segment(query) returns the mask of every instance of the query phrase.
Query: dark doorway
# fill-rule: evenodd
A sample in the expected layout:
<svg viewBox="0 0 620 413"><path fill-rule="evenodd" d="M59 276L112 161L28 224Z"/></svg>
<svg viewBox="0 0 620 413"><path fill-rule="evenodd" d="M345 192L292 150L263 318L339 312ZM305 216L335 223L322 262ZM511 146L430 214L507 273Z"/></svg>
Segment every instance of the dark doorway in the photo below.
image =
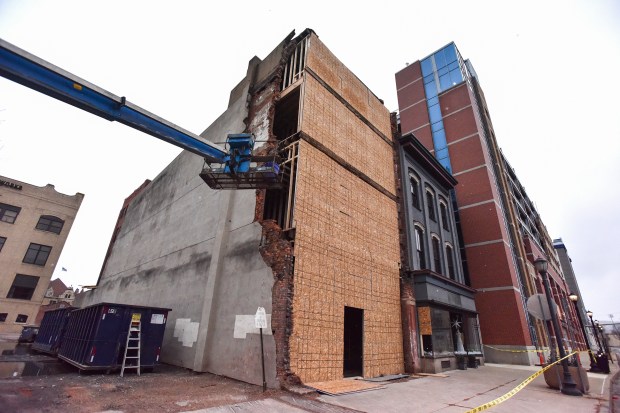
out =
<svg viewBox="0 0 620 413"><path fill-rule="evenodd" d="M363 376L363 318L364 310L350 307L345 307L344 318L344 352L343 377Z"/></svg>

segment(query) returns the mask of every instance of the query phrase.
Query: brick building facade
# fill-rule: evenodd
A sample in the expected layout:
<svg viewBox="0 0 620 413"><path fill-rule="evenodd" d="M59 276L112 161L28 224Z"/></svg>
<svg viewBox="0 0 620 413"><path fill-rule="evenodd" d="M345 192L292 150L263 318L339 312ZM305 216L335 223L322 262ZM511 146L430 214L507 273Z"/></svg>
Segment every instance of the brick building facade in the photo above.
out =
<svg viewBox="0 0 620 413"><path fill-rule="evenodd" d="M538 257L545 257L550 262L549 271L554 295L560 307L568 294L557 256L545 227L514 172L499 149L484 96L471 62L463 59L455 45L451 43L423 59L417 61L395 74L402 134L413 133L437 159L458 181L455 191L457 221L462 238L461 256L469 274L469 283L476 291L476 307L480 314L480 323L487 361L532 364L540 361L534 350L548 346L546 326L529 315L526 306L527 298L542 291L540 277L533 268L533 261ZM577 320L568 313L566 317L570 324L577 325ZM570 328L566 327L563 333L564 340L568 337Z"/></svg>

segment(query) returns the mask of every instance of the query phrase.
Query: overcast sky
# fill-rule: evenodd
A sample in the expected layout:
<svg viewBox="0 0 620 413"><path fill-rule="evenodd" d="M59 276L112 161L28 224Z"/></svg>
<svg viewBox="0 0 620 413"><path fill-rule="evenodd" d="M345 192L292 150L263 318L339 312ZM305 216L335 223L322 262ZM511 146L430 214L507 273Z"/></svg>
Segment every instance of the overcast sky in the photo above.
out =
<svg viewBox="0 0 620 413"><path fill-rule="evenodd" d="M586 305L601 320L620 317L617 235L620 231L618 215L620 166L620 1L503 1L384 1L371 3L376 7L360 7L363 3L327 1L300 2L280 1L61 1L0 0L0 37L13 44L193 132L200 133L226 109L229 92L245 74L250 58L263 58L290 32L312 27L328 48L394 111L398 109L393 73L453 41L475 68L487 100L499 143L554 239L562 236L572 260ZM36 185L54 184L57 190L65 194L84 193L85 198L54 274L75 287L95 283L123 200L146 179L153 179L181 150L126 126L101 119L0 77L0 175Z"/></svg>

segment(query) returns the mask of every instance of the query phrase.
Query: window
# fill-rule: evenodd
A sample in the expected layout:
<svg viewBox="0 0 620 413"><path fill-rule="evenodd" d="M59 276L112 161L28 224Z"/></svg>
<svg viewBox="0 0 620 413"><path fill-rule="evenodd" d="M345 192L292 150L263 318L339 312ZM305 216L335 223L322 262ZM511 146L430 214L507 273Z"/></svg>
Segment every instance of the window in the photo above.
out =
<svg viewBox="0 0 620 413"><path fill-rule="evenodd" d="M17 323L26 323L28 319L28 315L20 314L19 313L15 321Z"/></svg>
<svg viewBox="0 0 620 413"><path fill-rule="evenodd" d="M442 273L441 263L440 248L440 243L438 238L434 237L432 238L433 258L433 270L437 273Z"/></svg>
<svg viewBox="0 0 620 413"><path fill-rule="evenodd" d="M420 209L420 201L419 197L420 197L419 183L420 181L418 177L412 172L409 173L410 186L410 190L411 194L412 204L415 208Z"/></svg>
<svg viewBox="0 0 620 413"><path fill-rule="evenodd" d="M0 322L5 322L8 315L8 313L0 313Z"/></svg>
<svg viewBox="0 0 620 413"><path fill-rule="evenodd" d="M422 269L426 268L425 256L424 239L424 232L421 227L416 226L415 231L416 251L419 265L418 269Z"/></svg>
<svg viewBox="0 0 620 413"><path fill-rule="evenodd" d="M0 203L0 221L12 224L14 223L18 215L21 210L21 208L6 204Z"/></svg>
<svg viewBox="0 0 620 413"><path fill-rule="evenodd" d="M440 211L442 227L444 230L449 231L449 227L447 209L446 203L440 201L439 206L440 204Z"/></svg>
<svg viewBox="0 0 620 413"><path fill-rule="evenodd" d="M29 300L31 299L39 280L39 277L31 276L27 275L17 274L12 284L8 294L7 298L21 299L25 300Z"/></svg>
<svg viewBox="0 0 620 413"><path fill-rule="evenodd" d="M427 190L426 195L427 199L428 215L429 219L436 221L436 217L434 203L434 195L431 191Z"/></svg>
<svg viewBox="0 0 620 413"><path fill-rule="evenodd" d="M446 245L446 253L448 268L448 275L451 279L455 280L455 272L454 263L453 250L451 246L450 245Z"/></svg>
<svg viewBox="0 0 620 413"><path fill-rule="evenodd" d="M6 237L0 237L0 251L1 251L6 241Z"/></svg>
<svg viewBox="0 0 620 413"><path fill-rule="evenodd" d="M64 224L63 220L57 217L48 215L44 215L40 217L35 229L52 232L58 234L60 234Z"/></svg>
<svg viewBox="0 0 620 413"><path fill-rule="evenodd" d="M31 243L25 256L23 260L24 263L35 264L35 265L44 266L49 256L51 250L50 246L41 245L39 244Z"/></svg>

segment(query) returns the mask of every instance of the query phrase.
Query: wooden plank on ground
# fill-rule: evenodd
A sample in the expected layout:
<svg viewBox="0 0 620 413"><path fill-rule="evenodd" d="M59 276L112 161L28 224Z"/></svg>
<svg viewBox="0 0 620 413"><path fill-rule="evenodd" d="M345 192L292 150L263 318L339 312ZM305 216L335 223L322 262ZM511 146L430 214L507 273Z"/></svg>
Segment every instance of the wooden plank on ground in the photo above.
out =
<svg viewBox="0 0 620 413"><path fill-rule="evenodd" d="M416 373L415 375L420 376L424 376L437 377L446 378L451 376L445 374L431 373Z"/></svg>
<svg viewBox="0 0 620 413"><path fill-rule="evenodd" d="M361 380L341 379L342 380L327 381L323 382L303 383L307 386L313 388L322 393L335 396L338 395L351 393L372 390L384 388L385 386L378 384L365 382Z"/></svg>

